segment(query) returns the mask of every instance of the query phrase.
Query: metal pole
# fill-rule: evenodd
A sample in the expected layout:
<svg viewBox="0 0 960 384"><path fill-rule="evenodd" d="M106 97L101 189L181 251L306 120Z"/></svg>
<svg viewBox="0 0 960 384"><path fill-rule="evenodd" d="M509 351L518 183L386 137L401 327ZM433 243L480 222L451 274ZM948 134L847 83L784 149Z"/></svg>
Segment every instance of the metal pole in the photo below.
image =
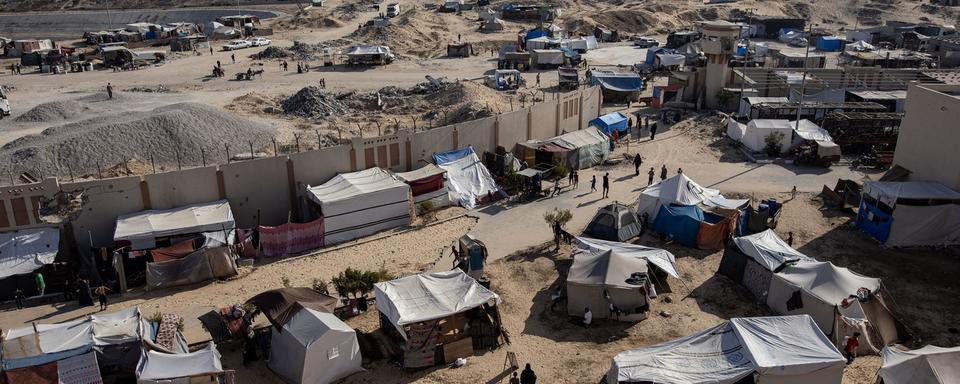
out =
<svg viewBox="0 0 960 384"><path fill-rule="evenodd" d="M205 155L205 151L203 147L200 148L202 163L203 167L207 166L206 165Z"/></svg>
<svg viewBox="0 0 960 384"><path fill-rule="evenodd" d="M361 123L357 123L360 138L363 138L363 127L359 124Z"/></svg>
<svg viewBox="0 0 960 384"><path fill-rule="evenodd" d="M317 136L318 140L318 150L322 148L322 140L321 135L318 129L314 131L315 132Z"/></svg>
<svg viewBox="0 0 960 384"><path fill-rule="evenodd" d="M795 125L796 123L795 129L799 131L799 124L801 116L802 106L805 90L805 83L807 75L808 67L808 61L810 48L810 44L809 37L812 32L813 23L810 23L808 29L808 33L804 37L807 43L805 50L805 57L803 65L803 71L800 91L799 100L797 106L797 111Z"/></svg>
<svg viewBox="0 0 960 384"><path fill-rule="evenodd" d="M300 142L299 144L300 135L298 134L296 135L295 136L295 146L296 152L300 153Z"/></svg>
<svg viewBox="0 0 960 384"><path fill-rule="evenodd" d="M229 144L225 143L225 147L227 163L230 163L230 159Z"/></svg>
<svg viewBox="0 0 960 384"><path fill-rule="evenodd" d="M747 36L745 46L745 52L743 60L744 62L742 71L741 76L741 83L737 113L738 115L742 108L742 104L744 99L745 85L746 79L745 74L748 62L749 55L750 33L750 26L752 22L752 9L750 9L748 15L747 32Z"/></svg>
<svg viewBox="0 0 960 384"><path fill-rule="evenodd" d="M100 163L99 161L96 162L97 168L98 178L100 179L104 178L102 176L102 173ZM12 180L12 175L11 178Z"/></svg>
<svg viewBox="0 0 960 384"><path fill-rule="evenodd" d="M151 164L153 172L154 173L156 173L156 169L154 157L152 152L151 151L150 158Z"/></svg>
<svg viewBox="0 0 960 384"><path fill-rule="evenodd" d="M178 171L183 169L182 168L179 147L177 147L176 150L176 156L178 167Z"/></svg>
<svg viewBox="0 0 960 384"><path fill-rule="evenodd" d="M250 150L250 156L251 160L255 158L252 141L248 141L249 146Z"/></svg>
<svg viewBox="0 0 960 384"><path fill-rule="evenodd" d="M272 139L275 155L276 156L278 156L279 155L278 150L276 138L272 138L271 141Z"/></svg>
<svg viewBox="0 0 960 384"><path fill-rule="evenodd" d="M67 165L71 180L72 183L75 180L74 175L70 162L67 162Z"/></svg>

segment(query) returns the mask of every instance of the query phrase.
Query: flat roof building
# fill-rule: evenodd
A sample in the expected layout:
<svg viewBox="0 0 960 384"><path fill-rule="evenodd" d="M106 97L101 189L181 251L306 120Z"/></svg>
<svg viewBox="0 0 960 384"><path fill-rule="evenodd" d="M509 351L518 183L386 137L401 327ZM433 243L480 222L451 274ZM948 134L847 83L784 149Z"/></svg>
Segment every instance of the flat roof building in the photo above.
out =
<svg viewBox="0 0 960 384"><path fill-rule="evenodd" d="M954 190L960 190L960 152L956 147L960 140L960 127L957 123L957 117L960 112L960 85L938 84L922 84L912 81L907 92L906 113L901 125L894 158L894 163L910 171L908 181L933 181L941 183Z"/></svg>

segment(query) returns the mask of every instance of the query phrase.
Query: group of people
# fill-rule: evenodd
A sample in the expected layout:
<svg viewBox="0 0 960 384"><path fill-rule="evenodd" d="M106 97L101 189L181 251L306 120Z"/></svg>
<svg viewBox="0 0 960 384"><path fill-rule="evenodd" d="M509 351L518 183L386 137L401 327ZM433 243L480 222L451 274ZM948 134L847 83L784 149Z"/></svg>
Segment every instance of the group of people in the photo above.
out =
<svg viewBox="0 0 960 384"><path fill-rule="evenodd" d="M513 372L512 376L509 381L509 384L536 384L537 380L537 377L535 373L532 369L531 364L527 363L523 371L518 376L518 372Z"/></svg>
<svg viewBox="0 0 960 384"><path fill-rule="evenodd" d="M610 184L609 176L609 172L606 172L602 178L602 198L606 198L609 196ZM597 180L596 175L593 175L591 181L591 192L597 192L596 184Z"/></svg>
<svg viewBox="0 0 960 384"><path fill-rule="evenodd" d="M22 65L18 63L15 63L10 65L10 69L11 73L17 75L22 74Z"/></svg>
<svg viewBox="0 0 960 384"><path fill-rule="evenodd" d="M100 306L101 311L106 310L108 307L110 288L104 285L93 288L92 289L89 280L82 278L78 278L76 285L76 292L79 306L93 306L93 296L96 295ZM42 272L38 270L34 274L34 279L37 291L37 297L43 297L46 292L46 280ZM18 310L25 308L26 295L20 288L16 288L14 295L14 300ZM67 292L63 292L65 296L72 293L68 287Z"/></svg>

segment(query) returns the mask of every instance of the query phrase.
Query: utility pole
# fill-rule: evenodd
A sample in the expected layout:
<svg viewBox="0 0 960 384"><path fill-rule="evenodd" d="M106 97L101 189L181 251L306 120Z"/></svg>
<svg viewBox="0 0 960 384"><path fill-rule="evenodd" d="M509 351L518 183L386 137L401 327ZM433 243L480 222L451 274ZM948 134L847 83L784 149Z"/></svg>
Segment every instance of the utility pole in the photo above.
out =
<svg viewBox="0 0 960 384"><path fill-rule="evenodd" d="M801 84L800 93L797 107L797 111L795 125L795 129L799 131L799 124L801 116L802 107L805 91L805 83L807 76L810 45L809 37L812 33L813 25L808 18L809 27L808 25L808 31L803 37L806 42L805 54Z"/></svg>
<svg viewBox="0 0 960 384"><path fill-rule="evenodd" d="M745 45L745 51L743 61L743 67L741 75L741 84L739 96L740 99L738 103L737 113L739 113L742 108L742 104L744 99L745 85L746 78L745 74L749 57L750 34L750 30L752 21L752 9L749 9L748 12L747 33Z"/></svg>

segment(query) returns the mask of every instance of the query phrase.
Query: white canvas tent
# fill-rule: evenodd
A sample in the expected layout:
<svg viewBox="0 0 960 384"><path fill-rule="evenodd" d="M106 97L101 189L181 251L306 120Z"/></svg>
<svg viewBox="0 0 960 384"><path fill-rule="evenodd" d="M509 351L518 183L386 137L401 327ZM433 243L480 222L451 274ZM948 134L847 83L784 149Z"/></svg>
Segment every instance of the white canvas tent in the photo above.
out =
<svg viewBox="0 0 960 384"><path fill-rule="evenodd" d="M307 193L310 200L319 206L324 222L326 244L335 244L370 235L383 230L409 224L411 219L411 198L409 185L400 181L385 170L378 168L372 168L362 171L337 175L326 183L313 187L307 186Z"/></svg>
<svg viewBox="0 0 960 384"><path fill-rule="evenodd" d="M204 376L214 376L223 373L220 356L214 343L210 342L205 348L195 352L180 354L170 354L149 350L145 350L139 363L136 372L138 379L138 383L167 383L174 379Z"/></svg>
<svg viewBox="0 0 960 384"><path fill-rule="evenodd" d="M267 366L287 382L307 384L321 384L333 382L356 372L362 371L360 349L355 330L351 328L333 314L321 312L308 308L302 308L284 325L282 331L272 330L271 352Z"/></svg>
<svg viewBox="0 0 960 384"><path fill-rule="evenodd" d="M793 133L794 123L784 119L753 119L747 124L742 136L739 140L744 146L754 152L761 152L765 150L766 144L765 139L772 134L781 134L782 136L779 142L781 152L785 152L790 149Z"/></svg>
<svg viewBox="0 0 960 384"><path fill-rule="evenodd" d="M792 248L771 229L768 229L762 232L751 235L734 238L734 244L747 256L751 258L769 271L778 271L788 263L800 261L815 261L815 260Z"/></svg>
<svg viewBox="0 0 960 384"><path fill-rule="evenodd" d="M26 229L0 233L0 280L15 275L28 274L46 265L53 263L59 250L59 228L37 228L35 229Z"/></svg>
<svg viewBox="0 0 960 384"><path fill-rule="evenodd" d="M716 207L728 209L737 209L748 203L748 199L726 199L721 195L719 190L704 188L683 174L679 174L643 189L637 201L637 210L638 216L647 213L651 223L656 217L661 205L677 204L682 205L698 205L702 204L709 207Z"/></svg>
<svg viewBox="0 0 960 384"><path fill-rule="evenodd" d="M608 309L611 304L624 314L617 319L629 321L645 318L645 312L639 312L641 308L648 308L648 297L655 297L653 283L648 274L648 262L657 265L665 265L664 271L676 277L677 273L673 255L664 250L630 244L583 238L578 238L578 247L573 256L574 260L566 279L567 305L569 315L581 315L585 308L590 308L595 318L615 317Z"/></svg>
<svg viewBox="0 0 960 384"><path fill-rule="evenodd" d="M929 345L916 350L903 351L892 347L885 347L881 353L882 365L878 372L878 383L883 384L955 384L960 382L960 347L945 348Z"/></svg>
<svg viewBox="0 0 960 384"><path fill-rule="evenodd" d="M499 304L501 300L497 294L480 285L477 281L458 270L414 275L386 282L376 283L375 288L376 305L378 309L397 329L406 338L403 325L442 318L467 311L482 305L492 305Z"/></svg>
<svg viewBox="0 0 960 384"><path fill-rule="evenodd" d="M609 155L609 137L593 126L584 129L566 133L559 136L544 140L530 140L520 145L531 149L558 153L562 156L562 160L565 164L573 169L585 169L602 163Z"/></svg>
<svg viewBox="0 0 960 384"><path fill-rule="evenodd" d="M607 376L607 384L635 382L730 384L754 374L758 383L815 383L820 384L841 383L845 361L839 351L835 348L808 315L795 316L736 318L722 324L693 335L657 345L623 352L615 356Z"/></svg>
<svg viewBox="0 0 960 384"><path fill-rule="evenodd" d="M424 201L431 201L434 207L444 207L450 205L449 190L444 182L445 170L433 164L428 164L423 167L412 171L395 174L397 178L411 186L411 192L413 196L414 203L418 204Z"/></svg>
<svg viewBox="0 0 960 384"><path fill-rule="evenodd" d="M863 187L861 204L857 219L857 226L889 246L944 246L960 244L960 193L936 182L866 182Z"/></svg>
<svg viewBox="0 0 960 384"><path fill-rule="evenodd" d="M149 210L118 216L113 241L129 241L134 250L155 248L156 239L171 236L191 234L202 234L206 236L215 238L226 244L231 243L232 233L236 227L233 215L229 204L225 199L211 202L195 204L164 210Z"/></svg>
<svg viewBox="0 0 960 384"><path fill-rule="evenodd" d="M500 190L488 169L484 165L471 147L434 154L435 164L447 171L448 186L456 195L455 199L464 207L470 209L474 208L479 200L491 193L495 194Z"/></svg>

